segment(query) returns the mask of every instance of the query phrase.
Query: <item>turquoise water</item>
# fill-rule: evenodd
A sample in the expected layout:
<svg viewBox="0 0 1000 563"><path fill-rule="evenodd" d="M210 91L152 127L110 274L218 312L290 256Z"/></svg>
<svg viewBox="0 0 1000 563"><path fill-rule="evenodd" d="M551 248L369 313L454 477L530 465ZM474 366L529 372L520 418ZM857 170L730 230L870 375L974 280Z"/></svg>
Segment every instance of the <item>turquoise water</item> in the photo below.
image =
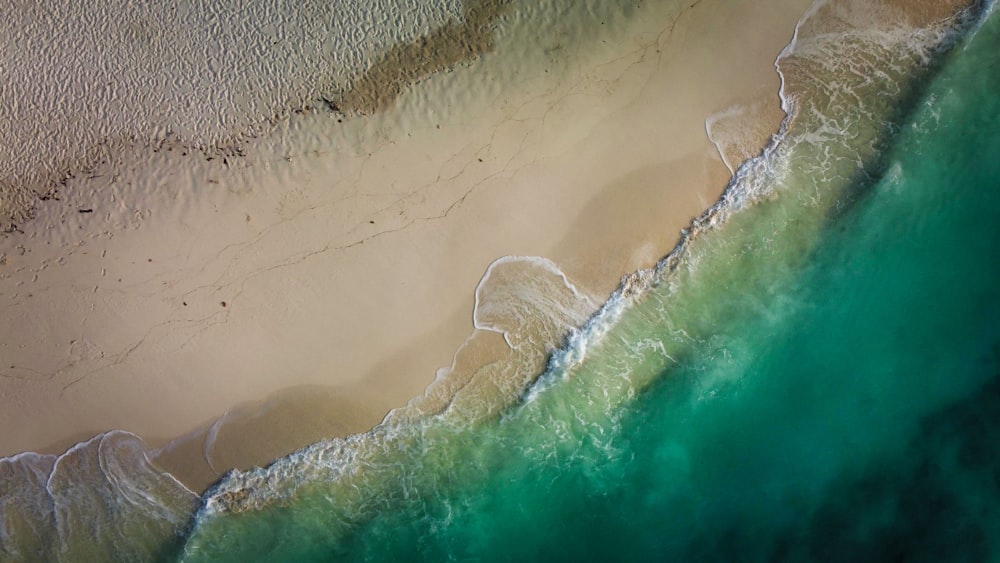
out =
<svg viewBox="0 0 1000 563"><path fill-rule="evenodd" d="M502 416L462 425L445 416L378 427L370 434L310 448L265 470L232 476L211 493L189 531L181 558L188 561L605 560L998 560L1000 539L1000 17L993 13L944 56L885 74L882 85L840 83L846 89L882 88L892 94L889 105L867 90L871 103L808 99L808 56L809 37L785 60L786 100L797 117L763 157L745 166L731 192L660 268L641 279L638 292L618 296L550 361L549 368ZM867 119L860 135L821 135L822 125L846 119ZM901 46L876 37L887 56L870 64L891 66Z"/></svg>
<svg viewBox="0 0 1000 563"><path fill-rule="evenodd" d="M1000 560L1000 307L1000 20L991 1L946 18L937 0L910 0L904 19L868 0L816 0L776 63L788 118L762 155L743 164L721 200L693 223L676 248L654 269L635 274L583 327L570 333L539 375L548 344L593 311L551 261L517 256L496 261L477 290L477 322L503 331L510 349L472 373L446 369L426 392L366 434L315 444L261 469L231 472L200 499L149 460L139 437L119 430L101 434L59 456L24 454L0 460L0 561L244 561L785 560L789 561Z"/></svg>

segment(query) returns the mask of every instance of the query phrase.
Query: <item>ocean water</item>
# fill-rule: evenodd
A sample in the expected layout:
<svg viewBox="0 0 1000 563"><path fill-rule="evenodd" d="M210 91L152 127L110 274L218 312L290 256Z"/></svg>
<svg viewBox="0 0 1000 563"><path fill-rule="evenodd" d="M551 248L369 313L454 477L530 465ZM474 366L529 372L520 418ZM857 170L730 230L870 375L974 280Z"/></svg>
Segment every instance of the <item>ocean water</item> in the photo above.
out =
<svg viewBox="0 0 1000 563"><path fill-rule="evenodd" d="M977 5L955 18L918 20L867 11L864 4L818 2L799 26L795 39L778 62L789 119L764 155L742 166L724 199L697 221L679 246L654 270L632 276L602 310L550 357L547 369L496 416L468 417L475 403L459 401L430 416L393 416L369 434L315 445L261 470L231 474L206 495L179 551L184 561L607 560L997 560L1000 556L1000 182L1000 21L990 5Z"/></svg>
<svg viewBox="0 0 1000 563"><path fill-rule="evenodd" d="M595 316L584 322L576 288L547 260L508 257L492 265L480 288L506 277L528 277L527 294L494 295L477 305L477 325L501 332L511 351L495 369L469 375L445 370L430 389L369 433L316 444L261 469L230 473L200 499L147 462L137 437L119 431L96 437L61 457L28 454L0 460L0 486L24 494L0 496L0 560L312 561L715 560L1000 560L1000 209L1000 20L991 1L950 16L935 13L936 2L912 2L905 14L858 0L818 0L804 17L777 63L787 120L762 155L743 164L723 198L693 224L677 247L653 270L633 274ZM537 343L579 323L551 354ZM116 452L140 451L124 466Z"/></svg>

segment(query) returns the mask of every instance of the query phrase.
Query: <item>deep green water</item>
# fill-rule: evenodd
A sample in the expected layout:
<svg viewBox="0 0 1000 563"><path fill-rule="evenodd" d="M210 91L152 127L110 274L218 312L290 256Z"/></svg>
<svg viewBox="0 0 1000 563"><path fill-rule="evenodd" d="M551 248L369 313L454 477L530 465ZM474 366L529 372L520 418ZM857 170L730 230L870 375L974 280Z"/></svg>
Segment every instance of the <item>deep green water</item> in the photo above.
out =
<svg viewBox="0 0 1000 563"><path fill-rule="evenodd" d="M846 174L822 159L828 141L792 142L815 124L804 116L753 174L778 184L773 196L729 217L724 226L691 240L678 268L598 323L571 341L519 404L498 418L467 425L441 418L393 428L307 452L231 489L261 501L242 513L218 511L211 500L190 529L181 558L192 561L697 560L1000 561L1000 17L994 14L944 58L891 116L863 167Z"/></svg>

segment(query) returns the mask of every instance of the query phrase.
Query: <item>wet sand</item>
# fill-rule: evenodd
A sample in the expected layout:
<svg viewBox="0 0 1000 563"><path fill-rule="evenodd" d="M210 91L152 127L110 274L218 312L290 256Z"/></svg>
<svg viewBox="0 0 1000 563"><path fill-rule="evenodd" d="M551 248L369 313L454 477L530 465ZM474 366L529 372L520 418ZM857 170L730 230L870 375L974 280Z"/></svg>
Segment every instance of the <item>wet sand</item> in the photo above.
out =
<svg viewBox="0 0 1000 563"><path fill-rule="evenodd" d="M204 486L225 469L259 464L322 437L363 431L425 388L471 334L475 286L494 259L508 255L549 257L595 304L603 301L625 273L651 265L672 247L681 228L718 198L731 173L706 133L706 118L728 110L723 149L735 161L762 147L781 119L774 61L809 2L786 0L761 8L753 2L701 1L684 10L645 5L619 21L567 20L551 35L539 38L537 15L511 7L487 51L451 71L415 78L392 101L358 111L293 113L232 154L196 153L169 142L154 148L124 147L87 175L69 179L57 202L42 202L35 218L1 241L0 292L5 321L0 327L1 456L29 450L55 453L88 436L117 427L136 433L157 449L186 434L153 458L195 489ZM481 359L502 351L503 339L493 339Z"/></svg>

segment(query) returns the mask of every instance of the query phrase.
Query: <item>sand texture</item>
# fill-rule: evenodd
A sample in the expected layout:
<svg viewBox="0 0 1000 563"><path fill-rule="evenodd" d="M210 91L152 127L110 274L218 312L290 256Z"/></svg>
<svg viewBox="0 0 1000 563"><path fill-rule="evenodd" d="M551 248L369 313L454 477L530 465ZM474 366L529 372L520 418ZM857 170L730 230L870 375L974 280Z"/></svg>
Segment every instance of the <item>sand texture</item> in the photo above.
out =
<svg viewBox="0 0 1000 563"><path fill-rule="evenodd" d="M227 23L178 26L184 15L164 8L122 16L103 34L73 36L55 44L36 65L7 49L0 72L19 77L57 71L68 91L34 91L46 82L23 80L0 92L3 110L29 119L3 119L2 197L13 229L0 240L0 456L28 450L55 453L107 429L127 429L156 449L183 435L154 457L193 488L204 487L225 469L263 463L319 438L362 431L422 392L474 332L475 289L490 265L504 255L548 258L595 310L626 273L652 264L671 249L681 228L718 198L737 163L759 151L782 119L773 62L809 1L782 0L762 9L753 1L703 0L692 5L607 6L600 2L569 4L557 13L532 3L437 4L434 10L392 4L389 31L373 38L357 26L368 16L342 12L319 19L303 16L311 4L261 6L272 35L242 33L252 16L233 5ZM20 5L16 16L0 24L8 45L44 41L37 29L73 14ZM487 363L511 344L487 329L462 361ZM144 33L151 50L141 57L120 45ZM105 84L104 60L115 60L119 86ZM24 195L57 186L46 202ZM280 53L262 47L281 36ZM338 53L333 62L312 55ZM85 54L102 54L88 67Z"/></svg>

